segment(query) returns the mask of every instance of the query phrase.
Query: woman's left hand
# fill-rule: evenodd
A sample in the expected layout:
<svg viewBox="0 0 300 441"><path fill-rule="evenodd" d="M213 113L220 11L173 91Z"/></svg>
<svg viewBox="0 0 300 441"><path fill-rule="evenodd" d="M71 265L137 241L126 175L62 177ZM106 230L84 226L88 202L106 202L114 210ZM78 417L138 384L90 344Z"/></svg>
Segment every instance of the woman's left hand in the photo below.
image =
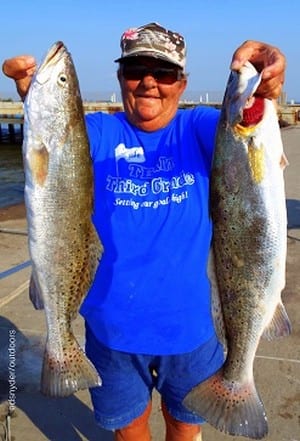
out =
<svg viewBox="0 0 300 441"><path fill-rule="evenodd" d="M239 70L246 61L251 62L258 71L262 73L262 81L255 94L262 96L263 98L276 99L280 96L285 77L286 59L285 57L278 48L262 42L247 40L234 52L230 68L233 70Z"/></svg>

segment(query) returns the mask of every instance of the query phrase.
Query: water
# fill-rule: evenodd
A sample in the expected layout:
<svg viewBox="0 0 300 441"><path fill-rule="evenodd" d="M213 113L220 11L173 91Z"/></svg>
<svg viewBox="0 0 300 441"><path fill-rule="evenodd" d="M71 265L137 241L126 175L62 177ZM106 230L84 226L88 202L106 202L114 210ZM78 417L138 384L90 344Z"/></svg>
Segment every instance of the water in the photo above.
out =
<svg viewBox="0 0 300 441"><path fill-rule="evenodd" d="M20 144L12 144L0 143L0 208L20 203L24 201L24 175L22 159L22 150Z"/></svg>

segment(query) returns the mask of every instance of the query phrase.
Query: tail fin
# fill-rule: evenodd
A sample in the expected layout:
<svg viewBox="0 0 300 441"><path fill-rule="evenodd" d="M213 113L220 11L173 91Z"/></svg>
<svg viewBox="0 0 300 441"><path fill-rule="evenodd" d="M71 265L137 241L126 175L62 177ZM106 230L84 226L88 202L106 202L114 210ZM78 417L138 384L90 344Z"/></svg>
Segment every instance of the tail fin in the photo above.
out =
<svg viewBox="0 0 300 441"><path fill-rule="evenodd" d="M268 434L268 428L266 415L263 404L258 395L253 382L245 384L225 380L223 376L223 371L221 368L216 374L197 386L188 393L183 402L188 409L197 413L209 423L217 429L236 436L243 436L255 439L261 439Z"/></svg>
<svg viewBox="0 0 300 441"><path fill-rule="evenodd" d="M47 342L44 356L41 380L41 392L46 395L53 397L65 397L70 395L81 389L86 389L92 387L101 386L101 380L95 368L80 347L73 334L69 334L68 344L63 347L61 353L50 352L49 343Z"/></svg>

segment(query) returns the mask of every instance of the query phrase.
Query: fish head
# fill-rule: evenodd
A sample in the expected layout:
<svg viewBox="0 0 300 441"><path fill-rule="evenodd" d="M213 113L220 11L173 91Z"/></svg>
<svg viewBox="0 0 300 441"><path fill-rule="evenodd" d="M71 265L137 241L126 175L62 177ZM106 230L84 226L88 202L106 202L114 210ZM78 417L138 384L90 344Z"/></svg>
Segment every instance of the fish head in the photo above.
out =
<svg viewBox="0 0 300 441"><path fill-rule="evenodd" d="M39 146L46 147L49 152L58 145L62 145L71 126L78 120L76 114L82 115L83 110L78 80L72 58L65 46L61 41L57 41L48 51L44 59L39 66L32 80L24 105L25 123L28 129L28 132L34 141L31 145L35 144L38 150Z"/></svg>
<svg viewBox="0 0 300 441"><path fill-rule="evenodd" d="M261 73L258 73L255 68L250 62L246 62L239 71L231 71L225 93L223 107L226 113L226 121L231 127L242 121L244 108L251 103L251 100L257 89L261 81Z"/></svg>

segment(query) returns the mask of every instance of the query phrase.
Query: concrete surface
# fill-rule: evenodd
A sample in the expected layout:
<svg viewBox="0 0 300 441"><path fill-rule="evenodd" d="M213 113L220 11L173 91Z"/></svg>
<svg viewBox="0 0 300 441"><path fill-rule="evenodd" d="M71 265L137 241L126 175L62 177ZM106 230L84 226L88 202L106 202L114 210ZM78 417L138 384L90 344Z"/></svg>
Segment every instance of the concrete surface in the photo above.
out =
<svg viewBox="0 0 300 441"><path fill-rule="evenodd" d="M97 427L94 421L90 399L87 391L83 391L71 397L63 399L52 399L42 396L39 392L39 379L44 342L45 329L44 312L34 310L28 298L28 280L31 267L26 267L0 279L0 441L8 441L112 441L112 434ZM282 130L285 149L290 164L285 173L288 216L287 284L283 294L283 299L292 323L293 331L290 337L271 342L262 341L259 346L254 368L257 387L265 404L269 423L269 434L265 441L300 441L300 277L300 127L290 127ZM22 232L26 233L26 222L24 216L24 208L19 206L11 209L0 210L0 276L7 270L28 262L27 237ZM164 429L158 396L155 392L153 399L153 409L151 417L151 426L154 441L164 441ZM206 424L203 430L203 441L241 441L246 438L224 435ZM83 344L83 324L79 317L74 324L75 333ZM9 417L8 397L12 402L15 398L15 408Z"/></svg>

